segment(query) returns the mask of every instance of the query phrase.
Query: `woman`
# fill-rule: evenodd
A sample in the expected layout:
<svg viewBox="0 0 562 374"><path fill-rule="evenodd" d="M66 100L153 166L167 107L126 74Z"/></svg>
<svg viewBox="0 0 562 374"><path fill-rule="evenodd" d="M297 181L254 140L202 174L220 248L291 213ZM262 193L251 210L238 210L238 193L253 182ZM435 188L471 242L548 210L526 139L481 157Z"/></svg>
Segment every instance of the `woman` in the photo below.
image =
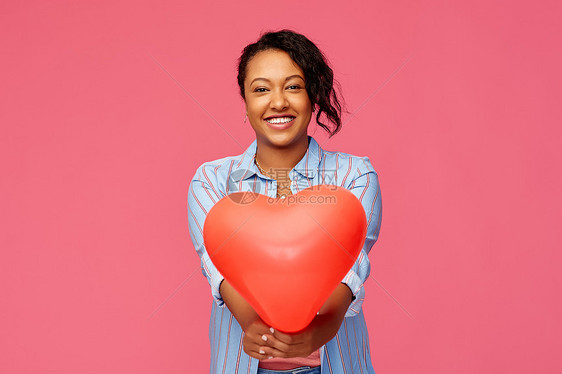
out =
<svg viewBox="0 0 562 374"><path fill-rule="evenodd" d="M382 208L378 177L368 158L343 153L323 150L307 132L312 115L316 111L316 122L332 136L341 128L341 106L334 88L333 72L320 50L307 37L289 30L265 33L257 42L246 46L239 60L238 82L246 110L245 122L249 121L257 137L243 154L206 162L198 168L191 182L188 197L190 235L201 261L203 273L210 282L213 298L209 335L211 346L211 373L367 373L374 373L370 357L368 334L362 309L364 294L363 284L369 275L370 265L367 255L379 234ZM345 187L355 194L364 207L368 221L367 236L362 251L352 268L323 306L316 318L302 332L291 334L282 333L266 325L252 308L222 276L213 265L204 247L202 231L206 214L217 201L230 193L240 191L253 191L275 198L282 198L319 183ZM321 122L321 114L327 118L332 128Z"/></svg>

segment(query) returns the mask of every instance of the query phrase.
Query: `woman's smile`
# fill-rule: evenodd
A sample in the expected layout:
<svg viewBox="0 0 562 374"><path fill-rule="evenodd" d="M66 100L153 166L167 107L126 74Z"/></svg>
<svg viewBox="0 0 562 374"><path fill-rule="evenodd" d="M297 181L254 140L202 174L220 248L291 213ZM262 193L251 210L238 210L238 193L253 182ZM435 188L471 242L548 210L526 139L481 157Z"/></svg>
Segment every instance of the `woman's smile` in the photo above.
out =
<svg viewBox="0 0 562 374"><path fill-rule="evenodd" d="M280 117L275 116L267 118L266 117L265 121L272 129L277 130L283 130L287 129L293 125L295 121L294 121L296 117L294 116L284 116Z"/></svg>

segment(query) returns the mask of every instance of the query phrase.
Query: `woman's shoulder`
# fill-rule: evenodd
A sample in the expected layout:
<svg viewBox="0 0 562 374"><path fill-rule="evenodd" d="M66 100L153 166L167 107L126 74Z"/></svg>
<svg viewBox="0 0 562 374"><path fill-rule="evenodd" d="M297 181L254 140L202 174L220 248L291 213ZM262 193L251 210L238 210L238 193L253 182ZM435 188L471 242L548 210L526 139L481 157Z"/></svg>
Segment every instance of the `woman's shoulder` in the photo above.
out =
<svg viewBox="0 0 562 374"><path fill-rule="evenodd" d="M338 170L343 169L347 169L358 175L360 175L371 172L376 174L377 173L371 162L370 158L367 156L359 156L352 154L340 151L331 151L323 150L323 158L325 158L324 165L331 165L329 166L335 168Z"/></svg>
<svg viewBox="0 0 562 374"><path fill-rule="evenodd" d="M217 159L204 162L198 166L196 170L192 179L195 180L202 180L211 183L217 180L220 175L228 170L233 168L233 166L240 162L240 155L235 156L228 156Z"/></svg>

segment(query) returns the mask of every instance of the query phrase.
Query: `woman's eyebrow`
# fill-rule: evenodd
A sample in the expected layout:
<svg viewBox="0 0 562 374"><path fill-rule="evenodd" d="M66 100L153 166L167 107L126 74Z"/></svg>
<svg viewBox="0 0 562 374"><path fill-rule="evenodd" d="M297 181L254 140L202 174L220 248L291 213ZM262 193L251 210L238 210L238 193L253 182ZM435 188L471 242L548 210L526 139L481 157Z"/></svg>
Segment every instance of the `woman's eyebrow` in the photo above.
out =
<svg viewBox="0 0 562 374"><path fill-rule="evenodd" d="M304 82L304 78L301 76L297 74L293 75L292 75L285 78L285 81L287 81L293 78L299 78L303 80ZM250 84L252 84L256 81L258 80L262 80L265 81L270 82L270 80L266 78L259 77L252 80Z"/></svg>

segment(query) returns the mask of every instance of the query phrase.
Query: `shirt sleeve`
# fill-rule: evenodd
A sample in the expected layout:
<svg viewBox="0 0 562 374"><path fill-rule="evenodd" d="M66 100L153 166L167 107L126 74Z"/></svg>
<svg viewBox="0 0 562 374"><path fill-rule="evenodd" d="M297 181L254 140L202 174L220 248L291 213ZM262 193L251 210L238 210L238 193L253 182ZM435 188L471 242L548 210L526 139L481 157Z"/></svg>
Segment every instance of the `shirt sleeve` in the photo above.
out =
<svg viewBox="0 0 562 374"><path fill-rule="evenodd" d="M342 281L345 284L349 287L353 294L353 300L346 313L345 317L351 317L357 315L360 311L364 300L365 292L363 285L369 276L370 272L370 263L368 255L372 247L378 238L381 222L382 208L380 188L377 174L369 160L368 157L360 157L357 169L357 177L352 180L348 188L361 202L366 214L367 222L367 230L365 242L354 264Z"/></svg>
<svg viewBox="0 0 562 374"><path fill-rule="evenodd" d="M224 302L219 291L220 284L224 278L212 262L205 248L203 237L203 229L205 220L208 212L221 198L220 194L216 186L213 186L207 177L208 173L204 175L203 170L204 164L198 169L190 183L188 193L188 223L189 231L193 244L201 262L201 269L203 274L207 279L210 285L213 298L218 306L223 306Z"/></svg>

